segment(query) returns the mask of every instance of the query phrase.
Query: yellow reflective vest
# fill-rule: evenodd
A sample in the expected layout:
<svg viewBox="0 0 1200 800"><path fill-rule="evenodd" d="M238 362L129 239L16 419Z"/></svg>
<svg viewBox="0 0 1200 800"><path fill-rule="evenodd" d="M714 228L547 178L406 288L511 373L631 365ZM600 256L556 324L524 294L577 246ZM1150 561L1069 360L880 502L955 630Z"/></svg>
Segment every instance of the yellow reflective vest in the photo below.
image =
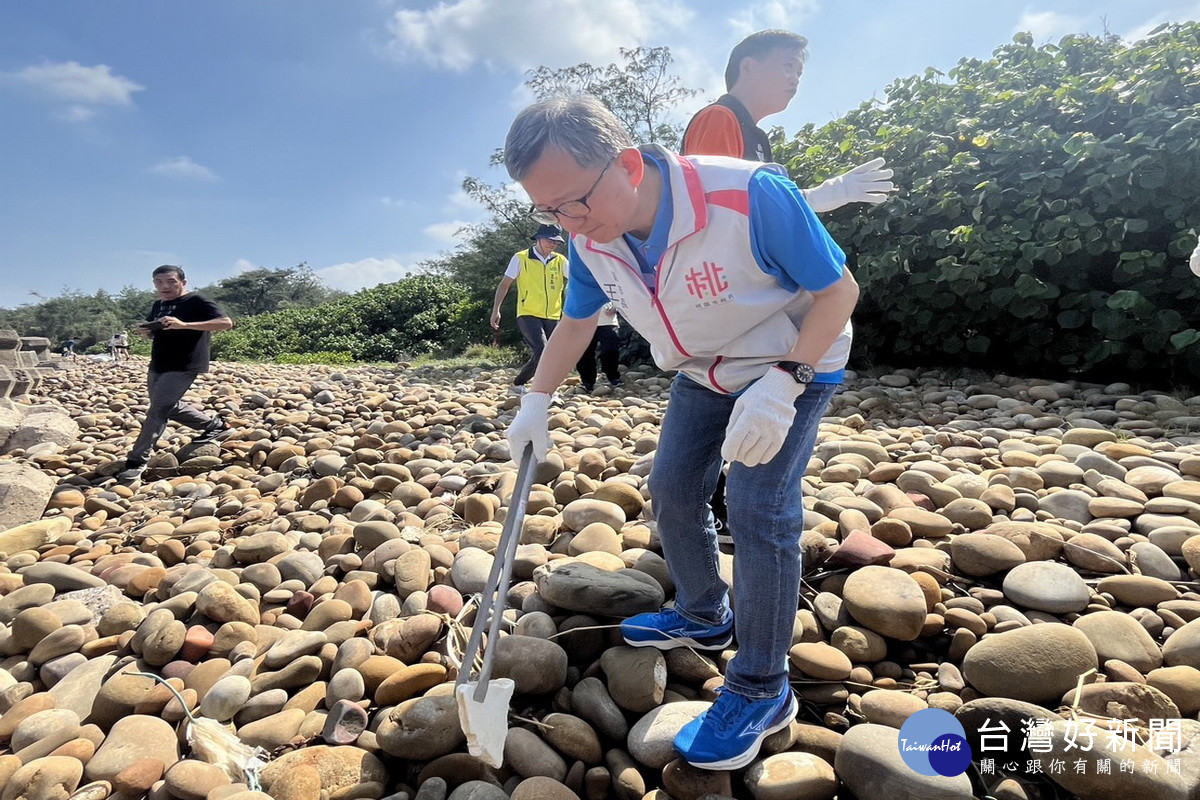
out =
<svg viewBox="0 0 1200 800"><path fill-rule="evenodd" d="M562 315L567 258L559 253L553 253L545 264L539 259L532 248L517 253L520 263L520 270L515 282L518 293L517 316L531 316L547 319L558 320Z"/></svg>

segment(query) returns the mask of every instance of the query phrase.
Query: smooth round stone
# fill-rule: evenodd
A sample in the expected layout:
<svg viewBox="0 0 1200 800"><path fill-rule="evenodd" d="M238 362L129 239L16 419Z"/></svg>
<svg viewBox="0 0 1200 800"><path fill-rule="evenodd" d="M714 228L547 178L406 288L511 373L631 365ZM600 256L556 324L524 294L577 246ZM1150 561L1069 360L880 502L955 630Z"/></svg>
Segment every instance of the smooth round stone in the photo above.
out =
<svg viewBox="0 0 1200 800"><path fill-rule="evenodd" d="M1166 552L1156 545L1148 541L1140 541L1134 543L1128 550L1131 563L1136 563L1142 575L1137 577L1155 578L1164 581L1176 581L1181 579L1182 575L1179 567Z"/></svg>
<svg viewBox="0 0 1200 800"><path fill-rule="evenodd" d="M633 570L608 571L580 561L560 560L535 569L533 578L539 593L549 603L562 609L604 617L625 617L645 612L658 611L665 599L665 593L659 583L643 573Z"/></svg>
<svg viewBox="0 0 1200 800"><path fill-rule="evenodd" d="M853 663L868 664L883 660L887 654L887 643L885 639L875 632L862 628L848 625L839 627L833 631L830 640L832 646L841 651Z"/></svg>
<svg viewBox="0 0 1200 800"><path fill-rule="evenodd" d="M422 697L387 711L377 726L376 734L380 748L389 755L412 760L431 760L454 751L466 741L460 725L456 700L451 695Z"/></svg>
<svg viewBox="0 0 1200 800"><path fill-rule="evenodd" d="M544 776L535 776L522 780L514 789L508 799L513 800L579 800L579 796L569 788L560 782Z"/></svg>
<svg viewBox="0 0 1200 800"><path fill-rule="evenodd" d="M1087 585L1075 570L1066 565L1047 561L1033 561L1013 567L1005 577L1002 586L1006 598L1026 608L1057 614L1082 611L1087 605L1092 594Z"/></svg>
<svg viewBox="0 0 1200 800"><path fill-rule="evenodd" d="M334 704L341 700L347 700L351 702L357 702L365 697L365 685L362 675L355 669L349 668L340 670L331 677L328 683L326 691L326 708L332 708Z"/></svg>
<svg viewBox="0 0 1200 800"><path fill-rule="evenodd" d="M598 736L592 726L578 716L562 713L552 713L543 718L542 722L550 727L544 730L543 734L548 742L559 752L568 758L580 761L588 765L601 764L605 755Z"/></svg>
<svg viewBox="0 0 1200 800"><path fill-rule="evenodd" d="M83 764L78 759L62 756L48 756L33 760L22 766L18 760L14 773L3 782L2 793L5 800L61 800L73 795L81 780L83 771ZM0 767L0 777L4 768Z"/></svg>
<svg viewBox="0 0 1200 800"><path fill-rule="evenodd" d="M1127 614L1115 611L1103 611L1082 616L1074 622L1073 626L1084 633L1095 648L1100 663L1113 659L1121 660L1144 674L1162 665L1162 654L1158 646L1143 626Z"/></svg>
<svg viewBox="0 0 1200 800"><path fill-rule="evenodd" d="M544 776L561 782L566 776L567 765L560 755L545 741L536 734L523 728L509 728L504 747L504 761L523 777Z"/></svg>
<svg viewBox="0 0 1200 800"><path fill-rule="evenodd" d="M1150 466L1140 466L1132 469L1125 475L1124 482L1151 497L1159 496L1165 487L1181 480L1181 476L1173 470L1164 467Z"/></svg>
<svg viewBox="0 0 1200 800"><path fill-rule="evenodd" d="M450 578L455 588L462 593L469 595L483 591L493 562L493 556L480 548L468 547L459 551L450 570Z"/></svg>
<svg viewBox="0 0 1200 800"><path fill-rule="evenodd" d="M216 682L201 698L200 713L209 718L222 722L230 720L245 705L251 694L251 681L246 677L234 674L225 676Z"/></svg>
<svg viewBox="0 0 1200 800"><path fill-rule="evenodd" d="M179 760L179 743L173 727L162 719L141 715L129 715L117 720L94 755L85 766L85 775L90 780L111 780L126 767L140 759L153 758L162 763L164 770Z"/></svg>
<svg viewBox="0 0 1200 800"><path fill-rule="evenodd" d="M928 707L926 701L907 692L881 689L867 692L862 698L861 709L868 722L898 728L913 714L920 710Z"/></svg>
<svg viewBox="0 0 1200 800"><path fill-rule="evenodd" d="M1172 633L1163 646L1162 652L1164 664L1168 666L1177 666L1184 665L1200 669L1200 617L1186 624Z"/></svg>
<svg viewBox="0 0 1200 800"><path fill-rule="evenodd" d="M376 756L359 747L318 745L289 752L273 760L264 767L260 774L264 790L270 792L280 780L287 780L293 769L302 765L314 766L320 776L322 792L328 791L330 796L357 797L382 797L384 787L389 779L388 771Z"/></svg>
<svg viewBox="0 0 1200 800"><path fill-rule="evenodd" d="M866 566L851 573L845 582L842 595L846 610L861 625L881 635L909 642L917 638L925 624L926 610L924 595L919 584L901 570L879 566Z"/></svg>
<svg viewBox="0 0 1200 800"><path fill-rule="evenodd" d="M852 669L851 659L842 650L822 642L803 642L792 646L787 653L790 664L805 674L821 680L844 680L849 677Z"/></svg>
<svg viewBox="0 0 1200 800"><path fill-rule="evenodd" d="M1179 597L1179 591L1171 584L1164 580L1147 575L1113 575L1102 579L1096 586L1096 591L1111 594L1119 604L1133 608L1153 608L1159 604Z"/></svg>
<svg viewBox="0 0 1200 800"><path fill-rule="evenodd" d="M183 800L206 800L210 792L221 786L229 785L231 781L222 768L216 765L193 759L187 759L178 762L166 771L163 777L167 788L173 796Z"/></svg>
<svg viewBox="0 0 1200 800"><path fill-rule="evenodd" d="M593 676L580 681L573 687L571 695L571 707L573 711L590 724L603 736L613 741L623 741L628 733L628 724L623 713L610 696L603 682Z"/></svg>
<svg viewBox="0 0 1200 800"><path fill-rule="evenodd" d="M23 760L27 763L31 760L49 755L54 749L76 737L80 728L80 719L72 710L53 708L34 713L20 721L13 732L10 744L11 750L21 754Z"/></svg>
<svg viewBox="0 0 1200 800"><path fill-rule="evenodd" d="M667 678L666 661L661 652L653 648L616 647L605 650L599 662L608 679L608 691L615 703L623 709L637 713L643 713L661 704L665 693Z"/></svg>
<svg viewBox="0 0 1200 800"><path fill-rule="evenodd" d="M1152 671L1145 676L1147 684L1166 694L1178 707L1181 714L1190 717L1200 711L1200 669L1184 665L1169 667L1163 667Z"/></svg>
<svg viewBox="0 0 1200 800"><path fill-rule="evenodd" d="M375 704L379 706L394 705L422 693L445 680L447 673L446 668L440 664L419 663L406 666L386 678L379 686L374 695Z"/></svg>
<svg viewBox="0 0 1200 800"><path fill-rule="evenodd" d="M567 529L575 531L582 531L589 525L595 523L603 523L614 531L619 531L626 521L625 510L618 504L604 500L586 498L573 501L564 506L562 513L563 523Z"/></svg>
<svg viewBox="0 0 1200 800"><path fill-rule="evenodd" d="M1064 692L1075 686L1079 675L1098 666L1097 651L1084 633L1072 627L1057 623L1043 623L987 636L971 647L964 658L962 670L964 678L983 695L1002 697L1042 704L1056 702Z"/></svg>
<svg viewBox="0 0 1200 800"><path fill-rule="evenodd" d="M986 576L1005 571L1026 562L1025 555L1017 545L1003 537L982 533L968 533L952 537L950 544L950 552L955 567L963 573L972 576Z"/></svg>
<svg viewBox="0 0 1200 800"><path fill-rule="evenodd" d="M533 637L510 635L499 640L495 647L492 678L511 678L516 685L517 694L545 694L556 692L564 686L567 678L568 658L562 647L555 642Z"/></svg>
<svg viewBox="0 0 1200 800"><path fill-rule="evenodd" d="M477 780L472 780L459 785L448 795L447 800L510 800L509 795L501 788L490 782Z"/></svg>
<svg viewBox="0 0 1200 800"><path fill-rule="evenodd" d="M891 727L867 723L852 726L843 737L836 754L834 765L836 773L847 787L857 796L863 798L880 798L880 787L886 787L886 797L928 800L970 800L973 796L969 779L965 774L953 777L922 775L909 768L900 755L898 730Z"/></svg>
<svg viewBox="0 0 1200 800"><path fill-rule="evenodd" d="M464 601L461 593L453 587L439 584L429 587L428 593L428 606L431 611L448 614L455 615L461 610Z"/></svg>
<svg viewBox="0 0 1200 800"><path fill-rule="evenodd" d="M1171 770L1165 758L1142 746L1117 736L1097 725L1094 746L1084 751L1077 740L1078 724L1072 721L1057 720L1044 727L1038 740L1048 746L1031 754L1043 773L1049 774L1051 760L1055 759L1085 762L1083 770L1068 769L1054 774L1055 783L1075 796L1099 800L1127 800L1131 798L1154 798L1158 800L1188 800L1192 787L1182 774ZM1101 774L1098 762L1106 761L1131 760L1136 766L1131 772L1113 768Z"/></svg>
<svg viewBox="0 0 1200 800"><path fill-rule="evenodd" d="M1180 709L1165 693L1141 681L1109 681L1087 684L1079 688L1069 690L1062 699L1061 705L1076 705L1085 714L1113 716L1119 713L1119 719L1179 719Z"/></svg>
<svg viewBox="0 0 1200 800"><path fill-rule="evenodd" d="M674 738L685 725L710 707L711 703L695 701L671 702L657 707L640 718L630 730L627 741L629 754L639 763L652 769L661 769L678 757L673 744Z"/></svg>
<svg viewBox="0 0 1200 800"><path fill-rule="evenodd" d="M840 784L832 764L816 755L806 752L786 752L773 755L751 764L744 777L746 788L755 800L833 800Z"/></svg>
<svg viewBox="0 0 1200 800"><path fill-rule="evenodd" d="M1070 564L1084 571L1103 573L1123 573L1127 567L1127 559L1124 553L1108 539L1093 533L1080 533L1070 538L1064 549L1064 555Z"/></svg>

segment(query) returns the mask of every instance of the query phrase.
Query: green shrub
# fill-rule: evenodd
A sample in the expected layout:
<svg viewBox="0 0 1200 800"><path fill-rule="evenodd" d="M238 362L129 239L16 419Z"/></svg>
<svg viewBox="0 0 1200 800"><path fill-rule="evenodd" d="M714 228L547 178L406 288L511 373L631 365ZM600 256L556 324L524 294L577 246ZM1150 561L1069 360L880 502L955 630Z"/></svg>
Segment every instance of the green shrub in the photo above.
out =
<svg viewBox="0 0 1200 800"><path fill-rule="evenodd" d="M320 351L309 353L281 353L274 358L275 363L284 364L311 364L342 365L356 363L352 354L346 351Z"/></svg>
<svg viewBox="0 0 1200 800"><path fill-rule="evenodd" d="M215 335L213 341L214 357L229 360L276 360L282 355L309 354L346 354L349 361L336 363L395 361L423 353L453 353L469 344L464 334L465 320L484 313L469 301L464 290L446 277L414 276L396 282L377 286L320 306L305 308L292 308L242 319L233 330Z"/></svg>
<svg viewBox="0 0 1200 800"><path fill-rule="evenodd" d="M1161 376L1195 384L1200 376L1200 284L1185 266L1200 220L1200 23L1165 26L1137 44L1075 35L1039 48L1023 33L986 60L964 59L945 76L935 70L891 83L885 103L867 104L818 130L809 125L784 146L781 159L805 186L875 156L886 156L901 189L895 197L874 210L852 205L827 216L827 227L844 249L863 291L856 319L856 359L897 365L952 364L1058 375L1068 372L1102 379Z"/></svg>

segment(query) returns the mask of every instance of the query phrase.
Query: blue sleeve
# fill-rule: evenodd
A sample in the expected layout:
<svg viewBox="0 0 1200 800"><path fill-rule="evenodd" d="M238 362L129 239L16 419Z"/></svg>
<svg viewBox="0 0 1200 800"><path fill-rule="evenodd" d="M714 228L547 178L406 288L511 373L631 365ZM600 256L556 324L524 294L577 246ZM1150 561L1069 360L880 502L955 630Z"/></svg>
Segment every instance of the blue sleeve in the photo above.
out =
<svg viewBox="0 0 1200 800"><path fill-rule="evenodd" d="M792 180L773 171L760 169L751 178L748 188L748 199L752 252L761 269L778 280L781 286L791 291L821 291L841 279L846 255L829 235Z"/></svg>
<svg viewBox="0 0 1200 800"><path fill-rule="evenodd" d="M568 280L563 314L574 319L588 319L595 315L610 300L600 288L594 277L578 255L572 241L568 249Z"/></svg>

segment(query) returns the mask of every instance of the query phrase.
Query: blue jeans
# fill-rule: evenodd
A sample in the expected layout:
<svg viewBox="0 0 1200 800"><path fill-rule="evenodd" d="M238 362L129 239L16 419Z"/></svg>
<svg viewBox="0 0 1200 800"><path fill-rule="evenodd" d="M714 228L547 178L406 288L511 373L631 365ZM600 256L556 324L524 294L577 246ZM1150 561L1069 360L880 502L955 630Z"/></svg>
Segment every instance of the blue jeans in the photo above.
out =
<svg viewBox="0 0 1200 800"><path fill-rule="evenodd" d="M797 414L780 451L770 462L752 467L733 461L727 473L726 498L730 528L735 535L734 582L735 630L739 650L728 666L725 684L735 692L753 698L775 697L787 686L787 659L799 597L803 519L801 481L812 453L821 418L837 388L835 384L813 384L796 401ZM655 516L667 566L676 589L676 610L684 617L699 624L723 621L730 610L728 585L719 577L716 533L707 499L712 496L722 464L720 450L736 398L712 391L679 374L674 381L649 482Z"/></svg>

